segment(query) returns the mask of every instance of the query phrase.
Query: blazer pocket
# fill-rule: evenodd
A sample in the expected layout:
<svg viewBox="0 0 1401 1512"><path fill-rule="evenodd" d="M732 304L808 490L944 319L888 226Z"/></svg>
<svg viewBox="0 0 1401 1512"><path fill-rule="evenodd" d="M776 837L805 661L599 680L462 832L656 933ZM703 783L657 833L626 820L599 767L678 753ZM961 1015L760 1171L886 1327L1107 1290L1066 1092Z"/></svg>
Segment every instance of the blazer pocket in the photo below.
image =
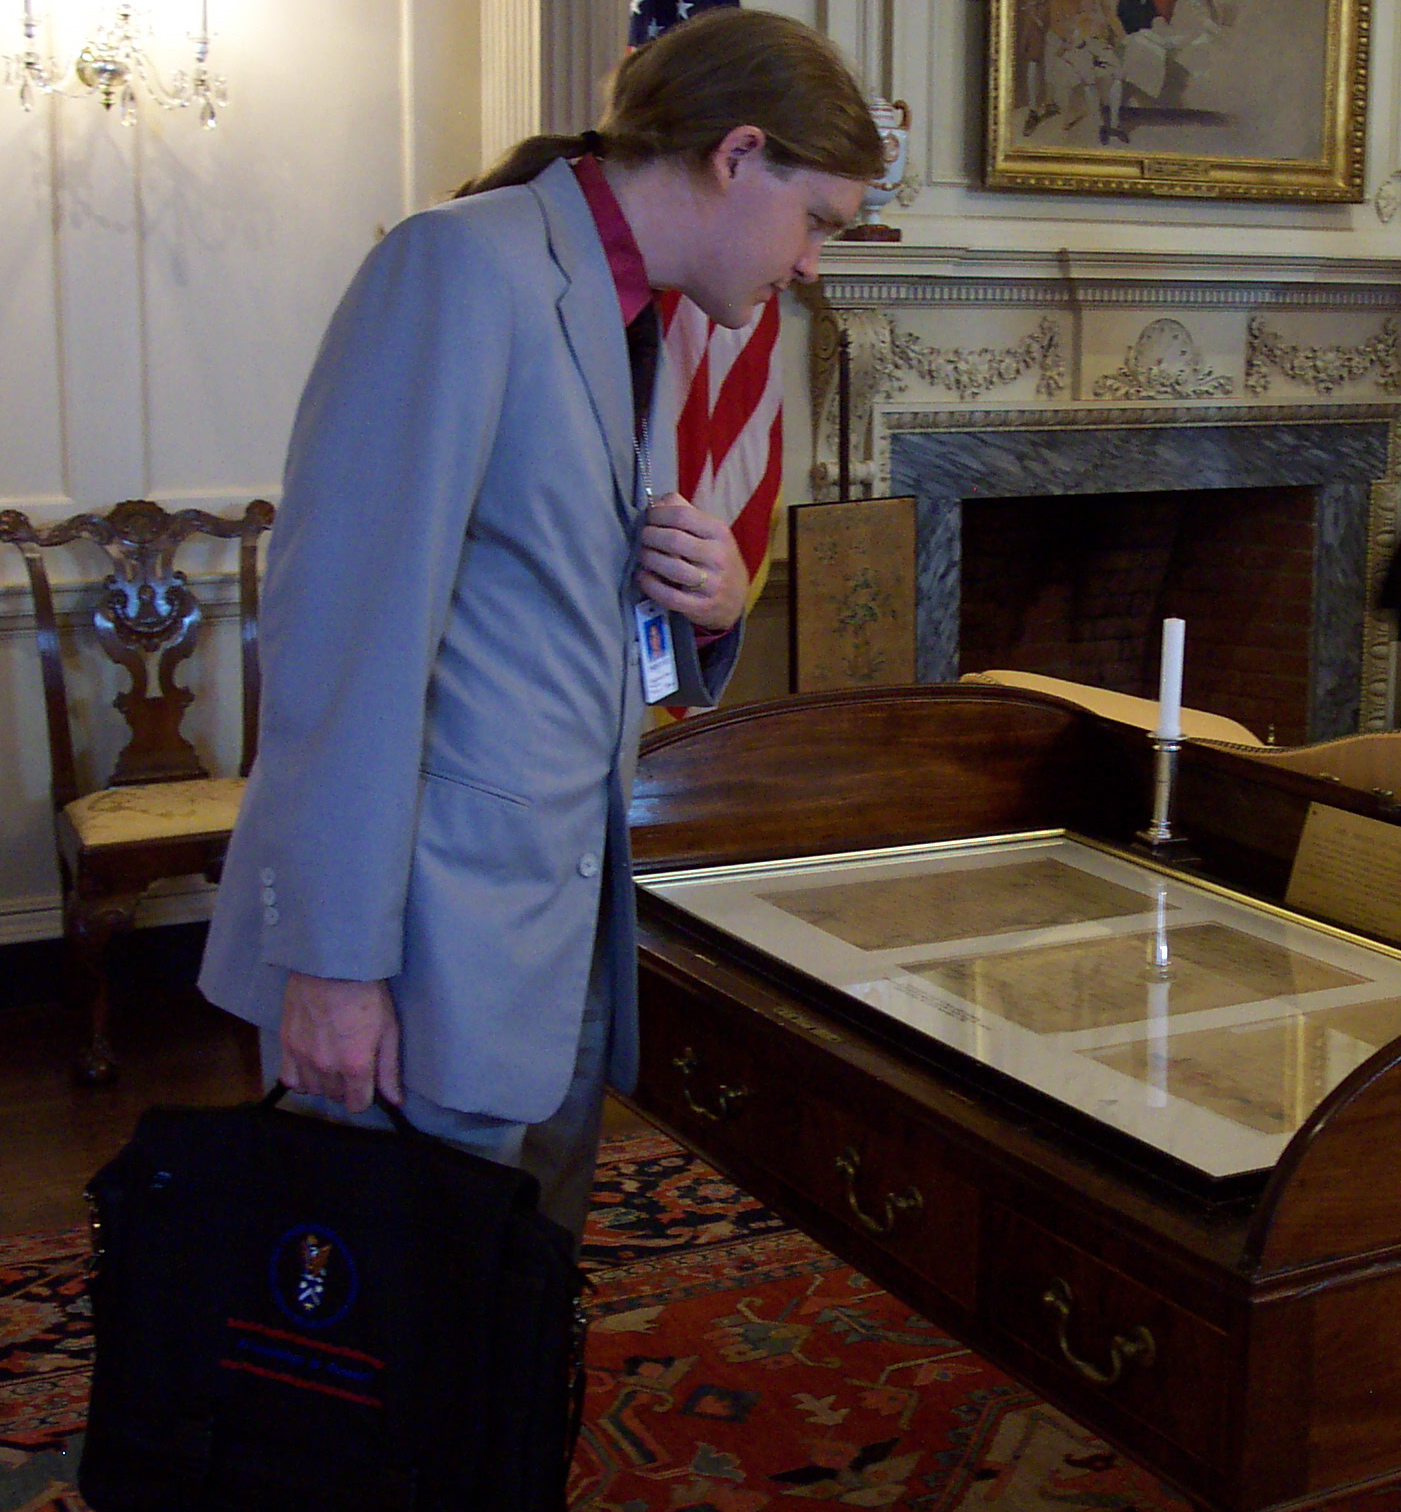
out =
<svg viewBox="0 0 1401 1512"><path fill-rule="evenodd" d="M530 797L513 792L494 784L472 777L450 775L439 771L421 768L421 776L426 783L440 783L470 791L524 808L529 807L532 802Z"/></svg>

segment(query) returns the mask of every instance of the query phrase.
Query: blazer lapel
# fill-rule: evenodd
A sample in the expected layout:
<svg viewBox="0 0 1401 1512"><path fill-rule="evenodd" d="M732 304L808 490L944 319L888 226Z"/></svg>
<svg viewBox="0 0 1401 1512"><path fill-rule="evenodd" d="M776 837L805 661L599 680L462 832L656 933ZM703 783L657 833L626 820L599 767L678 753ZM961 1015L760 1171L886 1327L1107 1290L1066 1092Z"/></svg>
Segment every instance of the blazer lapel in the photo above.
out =
<svg viewBox="0 0 1401 1512"><path fill-rule="evenodd" d="M636 509L636 477L629 359L615 286L591 213L569 165L561 159L545 170L530 184L544 211L551 249L566 283L557 305L567 343L584 382L610 456L619 511L626 522Z"/></svg>

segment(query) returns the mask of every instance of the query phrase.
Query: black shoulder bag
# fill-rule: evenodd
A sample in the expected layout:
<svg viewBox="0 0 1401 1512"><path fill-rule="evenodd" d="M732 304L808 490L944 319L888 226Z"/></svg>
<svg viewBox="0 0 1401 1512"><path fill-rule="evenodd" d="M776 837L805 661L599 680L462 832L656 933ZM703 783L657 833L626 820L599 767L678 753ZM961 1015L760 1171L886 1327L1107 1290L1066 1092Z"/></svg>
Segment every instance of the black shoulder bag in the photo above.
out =
<svg viewBox="0 0 1401 1512"><path fill-rule="evenodd" d="M538 1213L535 1178L425 1136L390 1107L396 1131L370 1130L279 1110L280 1085L262 1101L229 1108L154 1108L143 1115L128 1146L93 1178L95 1369L78 1487L95 1512L562 1512L583 1387L581 1280L567 1232Z"/></svg>

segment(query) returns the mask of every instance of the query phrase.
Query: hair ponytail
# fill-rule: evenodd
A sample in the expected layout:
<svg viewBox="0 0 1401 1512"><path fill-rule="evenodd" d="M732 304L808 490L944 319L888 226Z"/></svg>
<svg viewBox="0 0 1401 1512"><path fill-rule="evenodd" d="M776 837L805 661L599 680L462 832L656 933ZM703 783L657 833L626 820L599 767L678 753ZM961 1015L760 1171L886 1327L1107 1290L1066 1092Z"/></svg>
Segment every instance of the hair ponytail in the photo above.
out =
<svg viewBox="0 0 1401 1512"><path fill-rule="evenodd" d="M482 174L468 181L457 190L452 198L460 198L502 187L522 184L533 179L554 161L561 158L574 159L590 152L600 156L603 140L598 132L591 129L576 135L539 135L528 138L515 145L493 166Z"/></svg>

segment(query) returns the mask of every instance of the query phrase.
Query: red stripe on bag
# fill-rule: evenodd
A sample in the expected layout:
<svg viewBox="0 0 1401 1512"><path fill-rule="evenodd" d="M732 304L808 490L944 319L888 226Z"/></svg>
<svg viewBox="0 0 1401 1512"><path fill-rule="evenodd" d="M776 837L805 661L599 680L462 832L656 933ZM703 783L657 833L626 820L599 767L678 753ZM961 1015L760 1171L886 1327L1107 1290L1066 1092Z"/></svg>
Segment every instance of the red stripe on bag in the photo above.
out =
<svg viewBox="0 0 1401 1512"><path fill-rule="evenodd" d="M279 1381L292 1386L322 1393L380 1409L384 1405L380 1399L359 1394L340 1388L308 1380L304 1378L271 1370L241 1361L223 1359L219 1362L221 1367Z"/></svg>
<svg viewBox="0 0 1401 1512"><path fill-rule="evenodd" d="M255 1332L268 1337L290 1342L326 1353L362 1361L379 1369L384 1369L384 1362L376 1357L348 1347L330 1345L293 1332L276 1329L265 1325L230 1317L226 1319L227 1326L233 1329Z"/></svg>

